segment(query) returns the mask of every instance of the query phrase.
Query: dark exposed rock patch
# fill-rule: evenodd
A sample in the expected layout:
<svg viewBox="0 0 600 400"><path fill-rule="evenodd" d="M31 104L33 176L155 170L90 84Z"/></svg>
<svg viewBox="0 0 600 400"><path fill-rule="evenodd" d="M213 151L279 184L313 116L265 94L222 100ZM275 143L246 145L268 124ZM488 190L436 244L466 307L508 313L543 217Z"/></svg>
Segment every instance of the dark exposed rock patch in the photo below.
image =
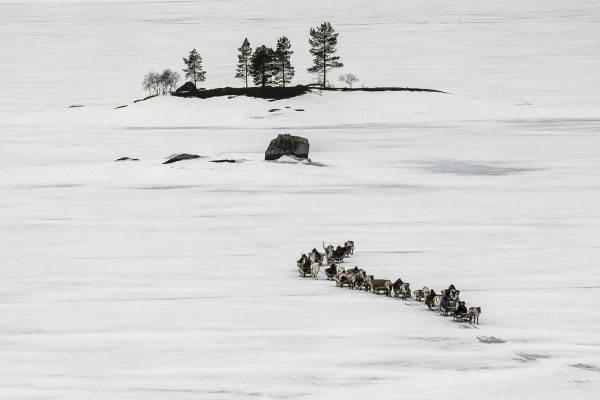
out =
<svg viewBox="0 0 600 400"><path fill-rule="evenodd" d="M115 107L115 109L119 109L127 107L129 105L123 105Z"/></svg>
<svg viewBox="0 0 600 400"><path fill-rule="evenodd" d="M281 110L278 108L273 108L275 109L271 109L267 112L271 112L269 113L279 111Z"/></svg>
<svg viewBox="0 0 600 400"><path fill-rule="evenodd" d="M276 138L271 141L265 153L265 160L275 160L283 156L292 156L301 159L307 159L309 152L309 143L307 139L299 136L293 136L289 134L279 134Z"/></svg>
<svg viewBox="0 0 600 400"><path fill-rule="evenodd" d="M231 159L223 159L219 160L213 160L209 162L218 163L235 163L238 161Z"/></svg>
<svg viewBox="0 0 600 400"><path fill-rule="evenodd" d="M184 160L199 158L201 156L192 154L183 153L178 155L177 155L164 162L163 164L168 164Z"/></svg>
<svg viewBox="0 0 600 400"><path fill-rule="evenodd" d="M80 108L85 106L83 105L73 105L69 106L69 108Z"/></svg>
<svg viewBox="0 0 600 400"><path fill-rule="evenodd" d="M229 87L201 90L195 88L192 82L187 82L176 90L172 96L185 97L195 97L205 99L215 97L226 96L230 98L237 96L245 96L275 100L286 99L305 94L311 91L309 87L301 85L289 87L263 87L237 88Z"/></svg>
<svg viewBox="0 0 600 400"><path fill-rule="evenodd" d="M142 99L138 99L133 102L136 103L150 99L154 97L156 97L159 95L150 95L152 96L148 96Z"/></svg>
<svg viewBox="0 0 600 400"><path fill-rule="evenodd" d="M363 88L324 88L318 90L331 91L363 91L374 92L395 91L423 92L447 93L442 91L431 89L418 88L402 87L365 87Z"/></svg>
<svg viewBox="0 0 600 400"><path fill-rule="evenodd" d="M233 98L237 96L243 96L267 99L273 101L287 99L306 94L314 90L325 91L375 91L379 92L388 91L432 92L445 93L440 90L404 87L392 87L342 88L322 88L318 85L314 84L285 87L257 87L241 88L227 87L210 89L198 88L191 82L186 82L173 93L172 96L183 97L193 97L205 99L215 97L226 96L229 98ZM155 96L150 96L144 99L135 101L140 101L148 99Z"/></svg>
<svg viewBox="0 0 600 400"><path fill-rule="evenodd" d="M135 158L126 157L122 157L120 158L115 160L115 162L128 161L139 161L139 159Z"/></svg>

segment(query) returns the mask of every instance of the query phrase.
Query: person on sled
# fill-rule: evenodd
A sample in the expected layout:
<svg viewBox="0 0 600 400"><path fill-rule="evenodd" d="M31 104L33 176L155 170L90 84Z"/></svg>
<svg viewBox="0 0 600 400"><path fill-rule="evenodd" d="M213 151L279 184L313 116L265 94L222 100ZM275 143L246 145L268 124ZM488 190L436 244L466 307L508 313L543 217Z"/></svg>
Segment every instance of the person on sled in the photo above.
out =
<svg viewBox="0 0 600 400"><path fill-rule="evenodd" d="M435 290L433 289L432 289L429 294L426 298L425 301L425 305L429 307L431 310L431 308L433 305L433 301L436 296Z"/></svg>
<svg viewBox="0 0 600 400"><path fill-rule="evenodd" d="M440 308L446 310L452 308L454 304L451 300L450 295L450 289L446 290L445 289L442 299L440 303Z"/></svg>
<svg viewBox="0 0 600 400"><path fill-rule="evenodd" d="M394 282L393 287L394 289L398 291L403 284L403 282L401 278L399 278Z"/></svg>
<svg viewBox="0 0 600 400"><path fill-rule="evenodd" d="M328 276L332 276L336 274L337 274L337 265L332 263L325 271Z"/></svg>
<svg viewBox="0 0 600 400"><path fill-rule="evenodd" d="M334 256L337 258L343 258L345 256L345 252L343 248L341 246L337 246L336 250L334 252Z"/></svg>
<svg viewBox="0 0 600 400"><path fill-rule="evenodd" d="M457 316L464 315L468 313L468 311L464 301L460 301L458 306L456 310L454 310L454 314Z"/></svg>

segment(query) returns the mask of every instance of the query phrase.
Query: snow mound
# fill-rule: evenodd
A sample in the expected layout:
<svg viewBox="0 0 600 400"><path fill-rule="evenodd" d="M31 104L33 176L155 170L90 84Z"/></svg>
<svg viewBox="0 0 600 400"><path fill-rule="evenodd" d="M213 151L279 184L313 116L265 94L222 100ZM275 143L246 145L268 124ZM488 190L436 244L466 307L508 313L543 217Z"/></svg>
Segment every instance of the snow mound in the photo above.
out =
<svg viewBox="0 0 600 400"><path fill-rule="evenodd" d="M277 101L238 96L233 98L221 97L206 99L160 96L132 104L128 107L116 109L112 106L70 108L26 115L14 115L9 123L27 124L54 123L62 125L66 123L88 127L93 123L105 127L132 129L158 129L231 128L314 128L387 125L427 122L431 123L487 120L506 121L522 120L592 119L600 117L600 107L547 109L528 106L495 103L469 99L445 93L417 92L322 92L314 91L305 95Z"/></svg>
<svg viewBox="0 0 600 400"><path fill-rule="evenodd" d="M311 158L303 159L305 158L300 158L293 156L282 156L276 160L269 161L271 162L289 164L300 164L309 165L312 163L310 159Z"/></svg>

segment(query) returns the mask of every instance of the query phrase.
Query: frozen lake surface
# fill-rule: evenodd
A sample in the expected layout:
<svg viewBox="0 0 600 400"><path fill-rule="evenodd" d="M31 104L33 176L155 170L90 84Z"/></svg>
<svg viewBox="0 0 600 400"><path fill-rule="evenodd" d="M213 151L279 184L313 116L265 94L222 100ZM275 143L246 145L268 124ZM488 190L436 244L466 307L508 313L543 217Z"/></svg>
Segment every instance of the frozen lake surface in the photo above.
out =
<svg viewBox="0 0 600 400"><path fill-rule="evenodd" d="M0 3L0 84L5 92L0 101L0 303L0 397L9 399L382 398L597 398L600 393L600 319L594 302L600 295L600 228L600 112L598 100L598 5L592 2L463 2L452 6L443 2L379 2L367 7L357 2L278 4L260 1L196 2ZM367 85L422 86L455 93L317 93L278 102L244 98L199 100L163 97L132 104L132 99L141 97L140 80L149 69L180 68L180 59L195 46L205 59L209 86L240 85L232 78L237 49L246 35L254 46L287 34L296 52L297 83L307 82L307 30L328 19L340 33L339 52L348 68ZM343 264L362 267L376 277L409 281L413 290L425 286L439 290L454 283L469 306L482 306L480 325L459 324L427 310L424 304L338 288L321 274L317 280L299 278L295 264L301 252L352 239L356 253ZM267 144L278 134L287 132L310 139L312 164L263 161ZM203 157L163 166L169 155L186 152ZM123 155L141 159L135 162L113 162ZM209 162L219 159L238 159L235 164ZM37 71L36 57L42 57L43 73Z"/></svg>

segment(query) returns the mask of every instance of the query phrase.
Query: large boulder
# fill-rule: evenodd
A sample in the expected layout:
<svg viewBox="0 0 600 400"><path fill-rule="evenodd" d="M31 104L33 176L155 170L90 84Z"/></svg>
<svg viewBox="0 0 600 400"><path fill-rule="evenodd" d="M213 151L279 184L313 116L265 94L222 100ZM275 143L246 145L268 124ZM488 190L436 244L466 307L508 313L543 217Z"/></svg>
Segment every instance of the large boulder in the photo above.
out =
<svg viewBox="0 0 600 400"><path fill-rule="evenodd" d="M193 82L188 81L178 88L176 89L175 93L181 95L192 95L196 93L198 91L196 87Z"/></svg>
<svg viewBox="0 0 600 400"><path fill-rule="evenodd" d="M307 139L299 136L293 136L289 134L279 134L276 138L271 141L265 153L265 160L276 160L283 156L293 156L300 159L307 159L309 152L309 143Z"/></svg>

